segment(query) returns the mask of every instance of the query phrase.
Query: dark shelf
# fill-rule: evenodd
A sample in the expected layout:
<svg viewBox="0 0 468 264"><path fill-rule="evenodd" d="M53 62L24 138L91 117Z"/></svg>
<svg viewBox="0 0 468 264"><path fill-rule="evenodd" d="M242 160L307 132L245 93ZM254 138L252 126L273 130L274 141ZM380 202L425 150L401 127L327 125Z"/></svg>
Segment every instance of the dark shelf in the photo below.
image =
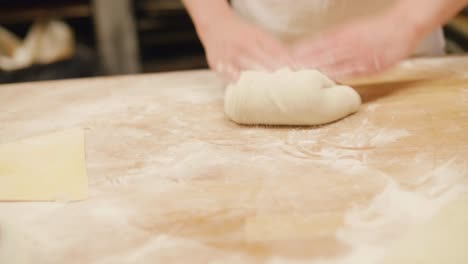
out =
<svg viewBox="0 0 468 264"><path fill-rule="evenodd" d="M11 24L25 22L30 22L40 18L49 17L67 18L90 17L92 14L92 10L90 5L90 1L77 0L61 1L56 0L38 1L28 0L30 1L21 0L23 1L0 1L1 10L0 11L0 24ZM8 3L1 3L6 2Z"/></svg>

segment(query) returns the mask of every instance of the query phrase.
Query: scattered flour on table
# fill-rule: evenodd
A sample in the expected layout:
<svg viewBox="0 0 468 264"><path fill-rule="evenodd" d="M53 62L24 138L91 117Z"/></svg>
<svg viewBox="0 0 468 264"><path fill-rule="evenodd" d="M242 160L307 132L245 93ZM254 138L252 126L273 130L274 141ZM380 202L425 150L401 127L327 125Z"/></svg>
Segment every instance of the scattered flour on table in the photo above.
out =
<svg viewBox="0 0 468 264"><path fill-rule="evenodd" d="M244 257L239 254L226 255L222 250L218 250L205 244L199 242L195 240L168 235L160 235L152 238L137 248L129 254L120 254L118 253L114 256L101 260L93 262L93 264L119 264L142 263L167 263L173 261L177 263L181 251L192 253L191 259L192 263L222 263L231 264L246 263L249 257ZM219 262L215 261L212 259L223 259Z"/></svg>
<svg viewBox="0 0 468 264"><path fill-rule="evenodd" d="M349 252L337 258L299 261L274 257L268 260L269 264L284 263L341 264L378 264L384 257L390 244L412 227L428 219L444 205L468 189L464 183L467 173L466 166L462 166L454 160L439 164L433 164L433 159L423 155L415 157L412 162L416 163L421 170L419 175L414 175L413 189L408 189L395 181L392 175L366 165L367 154L360 150L383 147L411 135L409 131L401 129L378 127L365 119L356 130L350 129L346 132L338 135L323 137L323 130L292 130L284 140L275 140L269 138L255 143L262 152L272 154L255 156L250 159L258 163L270 162L276 158L287 156L293 159L316 157L313 161L342 171L349 175L371 174L385 182L385 188L367 204L356 206L345 213L345 225L336 234L336 239L349 248ZM242 164L244 156L242 152L232 152L228 155L223 156L223 150L217 144L224 146L232 145L237 146L239 142L227 139L222 140L182 142L169 148L166 156L145 161L148 165L144 170L138 169L127 171L129 177L125 177L117 184L143 184L152 175L162 178L186 179L187 169L202 172L207 168L211 168L222 165ZM124 253L117 258L111 258L99 263L130 263L164 255L176 258L175 252L182 247L186 250L213 256L217 259L233 258L233 263L241 262L242 257L217 251L202 245L199 241L163 235L148 241L135 250ZM255 135L256 129L247 128L244 135ZM307 147L315 146L319 141L325 142L322 147L316 150ZM164 190L163 185L153 191ZM248 259L244 259L243 263L249 263ZM214 156L218 158L209 159Z"/></svg>
<svg viewBox="0 0 468 264"><path fill-rule="evenodd" d="M358 132L347 132L334 137L329 137L324 141L328 144L315 152L305 153L309 155L313 154L321 157L318 161L347 174L352 175L372 174L377 178L381 178L386 182L385 187L381 193L375 196L369 204L358 206L349 210L345 216L345 226L336 233L337 240L351 248L348 254L332 259L321 259L313 261L292 261L280 258L271 258L268 264L285 263L342 264L377 264L382 261L390 244L411 228L422 222L426 221L445 205L462 194L468 192L467 178L468 174L467 163L458 161L454 159L438 164L434 164L434 159L424 154L414 157L411 161L420 168L419 175L414 175L412 185L416 186L410 190L396 182L392 176L380 170L370 167L366 162L367 154L362 151L356 151L352 148L361 149L381 147L412 135L405 129L393 129L377 127L365 120ZM300 140L294 143L294 134L291 134L291 145L312 144L317 143L319 139Z"/></svg>
<svg viewBox="0 0 468 264"><path fill-rule="evenodd" d="M385 146L411 136L409 130L398 128L378 127L371 123L368 119L364 119L361 123L349 128L338 134L330 133L330 131L317 129L308 131L291 131L288 136L285 142L275 142L268 144L269 152L273 153L280 148L289 157L305 159L328 165L330 167L346 172L359 171L368 167L367 160L369 156L369 151ZM318 148L313 146L322 145Z"/></svg>
<svg viewBox="0 0 468 264"><path fill-rule="evenodd" d="M328 143L342 147L349 148L373 148L383 146L397 141L398 140L411 135L408 130L404 129L395 129L381 128L377 127L372 124L367 119L363 121L360 130L356 131L352 131L340 134L335 138L330 139Z"/></svg>
<svg viewBox="0 0 468 264"><path fill-rule="evenodd" d="M345 227L337 233L337 238L352 248L351 253L338 261L329 263L355 263L366 264L377 263L384 257L390 242L397 238L409 228L427 220L446 204L468 190L467 186L461 183L467 172L465 168L458 167L450 162L448 162L439 166L433 171L421 176L423 180L433 182L429 184L424 184L415 191L406 190L400 186L388 177L389 181L384 191L375 197L369 205L350 210L345 217Z"/></svg>
<svg viewBox="0 0 468 264"><path fill-rule="evenodd" d="M354 207L345 213L345 225L336 234L337 240L349 247L349 252L340 257L310 261L292 261L281 258L271 258L268 264L286 263L293 264L307 263L312 264L378 264L382 262L390 245L397 239L403 236L407 231L421 223L427 221L445 205L468 191L468 187L466 183L467 170L466 166L461 166L453 161L449 161L439 165L433 170L428 166L419 179L421 184L415 191L406 189L394 181L390 175L381 174L380 177L387 177L387 184L383 191L375 197L369 204Z"/></svg>
<svg viewBox="0 0 468 264"><path fill-rule="evenodd" d="M8 206L2 206L0 216L18 216L21 226L28 226L29 230L23 230L32 240L16 248L20 249L38 241L44 247L40 250L50 255L86 243L89 233L104 235L113 234L113 238L129 248L118 252L114 257L97 259L94 264L117 263L131 263L172 259L176 260L179 252L191 253L195 256L202 256L201 263L259 263L247 256L211 247L196 239L183 238L166 234L147 238L139 244L126 240L130 237L139 237L141 231L128 220L138 217L137 202L147 203L178 186L167 180L182 181L195 172L204 176L212 169L242 165L254 160L256 168L267 169L270 177L278 176L277 167L265 168L264 164L271 164L275 160L300 162L310 162L314 165L326 165L349 176L371 175L385 183L383 190L368 203L357 205L345 213L345 224L336 234L336 240L349 247L349 252L338 258L297 261L276 257L269 259L266 263L357 264L378 264L385 254L389 244L411 227L427 219L448 202L467 190L467 164L454 160L438 164L429 156L416 156L411 162L421 169L412 178L411 189L396 182L392 176L367 164L368 155L366 150L380 148L410 136L410 132L405 129L384 127L378 127L366 119L361 123L347 128L344 133L334 135L331 126L318 129L291 130L284 139L269 135L251 141L258 155L247 157L239 147L250 147L245 138L237 139L224 138L207 140L191 138L176 142L159 155L135 156L143 163L141 167L130 168L121 172L121 177L92 182L93 207L86 206L86 201L69 208L65 204L27 205L10 210ZM180 200L164 202L174 202L173 206L185 203L191 205L190 209L198 212L219 206L213 199L192 205L193 201ZM248 138L260 132L254 128L247 128L241 133ZM112 196L117 190L132 194L126 198ZM154 212L164 214L165 206L156 204ZM133 134L135 131L121 130L119 136ZM51 234L44 235L43 228L55 228ZM187 124L180 120L173 119L183 129ZM26 210L33 210L26 216L22 216ZM128 233L119 233L114 230L124 230ZM229 154L224 153L226 148L230 148ZM96 186L102 187L98 192ZM179 206L184 209L189 207Z"/></svg>
<svg viewBox="0 0 468 264"><path fill-rule="evenodd" d="M364 111L370 112L374 112L381 106L377 104L369 104L365 106Z"/></svg>
<svg viewBox="0 0 468 264"><path fill-rule="evenodd" d="M345 218L345 226L337 234L338 240L352 248L350 252L341 258L315 261L314 264L378 264L383 258L390 243L403 234L411 227L427 220L446 204L468 190L467 186L464 181L468 172L465 166L460 166L454 160L438 165L434 168L429 164L422 170L417 183L418 187L413 190L406 189L394 181L391 176L381 173L379 177L386 177L388 181L384 190L379 194L367 205L356 207L347 212Z"/></svg>

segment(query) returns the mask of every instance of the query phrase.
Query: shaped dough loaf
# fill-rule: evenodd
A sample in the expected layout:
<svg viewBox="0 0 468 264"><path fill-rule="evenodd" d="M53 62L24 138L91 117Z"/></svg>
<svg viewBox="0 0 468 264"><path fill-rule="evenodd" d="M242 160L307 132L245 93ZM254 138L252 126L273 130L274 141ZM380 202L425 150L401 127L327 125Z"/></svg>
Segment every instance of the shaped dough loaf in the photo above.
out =
<svg viewBox="0 0 468 264"><path fill-rule="evenodd" d="M227 87L225 98L225 114L233 121L240 124L290 125L317 125L332 122L345 117L357 111L361 103L361 99L358 93L350 87L338 85L317 70L308 70L292 71L288 69L282 69L273 73L250 71L243 72L238 82Z"/></svg>

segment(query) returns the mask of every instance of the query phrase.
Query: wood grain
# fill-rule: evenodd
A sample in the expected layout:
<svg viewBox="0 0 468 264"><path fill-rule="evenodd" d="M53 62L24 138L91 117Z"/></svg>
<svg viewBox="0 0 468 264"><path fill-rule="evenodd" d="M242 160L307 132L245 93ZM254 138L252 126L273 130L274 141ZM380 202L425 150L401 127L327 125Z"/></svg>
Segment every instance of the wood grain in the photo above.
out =
<svg viewBox="0 0 468 264"><path fill-rule="evenodd" d="M19 252L29 252L31 259L45 263L241 263L322 263L320 259L329 259L330 263L345 263L360 256L370 261L378 257L377 252L414 225L426 219L449 200L465 190L468 180L468 59L462 56L408 61L385 75L354 81L354 86L365 102L358 113L338 122L320 127L298 128L238 126L228 121L223 114L223 83L209 71L199 71L7 85L0 86L0 143L72 127L83 127L86 132L87 167L90 178L90 199L77 203L0 203L0 229L3 223L25 239L16 246Z"/></svg>

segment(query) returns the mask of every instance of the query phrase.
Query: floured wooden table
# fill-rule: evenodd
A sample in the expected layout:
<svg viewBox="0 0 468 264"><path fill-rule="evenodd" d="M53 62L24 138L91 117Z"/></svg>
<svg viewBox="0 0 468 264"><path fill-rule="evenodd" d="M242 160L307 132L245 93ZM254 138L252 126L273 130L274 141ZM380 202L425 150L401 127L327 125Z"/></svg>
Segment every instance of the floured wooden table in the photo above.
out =
<svg viewBox="0 0 468 264"><path fill-rule="evenodd" d="M389 244L414 226L427 219L446 203L468 189L468 57L405 61L398 69L378 78L356 81L354 85L364 99L360 112L341 121L321 127L300 128L244 127L229 122L223 115L223 85L211 72L203 71L21 84L0 86L0 144L74 127L83 127L86 133L86 155L90 193L89 199L81 202L29 203L0 203L0 228L4 235L0 247L19 263L311 263L378 263Z"/></svg>

